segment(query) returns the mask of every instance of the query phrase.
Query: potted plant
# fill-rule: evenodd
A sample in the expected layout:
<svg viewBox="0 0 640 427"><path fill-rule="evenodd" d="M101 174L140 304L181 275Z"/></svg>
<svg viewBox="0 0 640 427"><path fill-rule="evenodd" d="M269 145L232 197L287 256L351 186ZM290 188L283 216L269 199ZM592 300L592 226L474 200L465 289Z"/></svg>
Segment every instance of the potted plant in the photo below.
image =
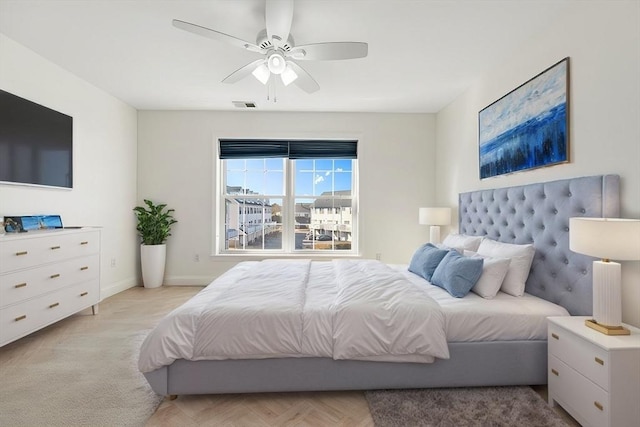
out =
<svg viewBox="0 0 640 427"><path fill-rule="evenodd" d="M145 288L155 288L161 286L163 282L166 257L166 240L171 235L170 231L173 224L177 222L172 215L175 209L166 209L167 204L154 204L152 201L144 199L145 206L138 206L133 209L137 217L137 230L141 240L140 255L141 253L141 264L143 283Z"/></svg>

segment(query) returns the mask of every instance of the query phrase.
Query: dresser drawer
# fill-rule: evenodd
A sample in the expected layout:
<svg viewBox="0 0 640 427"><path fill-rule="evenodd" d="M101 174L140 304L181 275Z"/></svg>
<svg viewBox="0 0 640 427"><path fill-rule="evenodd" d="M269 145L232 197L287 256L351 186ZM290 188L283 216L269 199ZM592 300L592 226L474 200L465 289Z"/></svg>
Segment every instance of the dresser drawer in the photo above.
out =
<svg viewBox="0 0 640 427"><path fill-rule="evenodd" d="M610 427L610 405L608 392L604 390L557 358L549 355L548 367L549 371L548 382L550 393L549 398L555 400L559 403L584 426L605 427Z"/></svg>
<svg viewBox="0 0 640 427"><path fill-rule="evenodd" d="M23 336L99 302L99 279L98 278L80 283L16 304L0 309L0 346Z"/></svg>
<svg viewBox="0 0 640 427"><path fill-rule="evenodd" d="M73 259L55 264L51 264L7 274L0 276L0 306L7 306L25 300L29 298L74 284L98 278L100 262L99 254Z"/></svg>
<svg viewBox="0 0 640 427"><path fill-rule="evenodd" d="M548 330L548 346L549 354L554 356L562 361L598 385L607 392L609 389L609 353L603 349L588 341L571 333L560 327L550 322Z"/></svg>
<svg viewBox="0 0 640 427"><path fill-rule="evenodd" d="M46 235L33 238L14 239L1 242L0 247L0 274L32 267L42 264L58 262L64 260L99 253L99 231L67 234L52 232Z"/></svg>

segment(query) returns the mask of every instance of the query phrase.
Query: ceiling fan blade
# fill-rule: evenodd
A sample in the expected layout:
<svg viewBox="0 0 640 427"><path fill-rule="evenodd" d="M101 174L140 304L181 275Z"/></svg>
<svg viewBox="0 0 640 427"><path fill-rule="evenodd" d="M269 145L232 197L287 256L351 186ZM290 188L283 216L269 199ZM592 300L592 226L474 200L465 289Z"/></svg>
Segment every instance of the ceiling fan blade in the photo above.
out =
<svg viewBox="0 0 640 427"><path fill-rule="evenodd" d="M248 64L240 68L232 73L222 80L223 83L235 83L251 74L256 68L265 62L265 59L259 59Z"/></svg>
<svg viewBox="0 0 640 427"><path fill-rule="evenodd" d="M244 49L254 52L265 53L265 51L256 45L246 41L224 33L198 25L175 19L171 22L175 27L201 36L220 41L225 42Z"/></svg>
<svg viewBox="0 0 640 427"><path fill-rule="evenodd" d="M289 36L293 15L293 8L294 4L293 0L266 0L266 7L265 12L267 36L278 46L285 44Z"/></svg>
<svg viewBox="0 0 640 427"><path fill-rule="evenodd" d="M320 43L296 46L286 55L297 60L337 60L352 59L366 57L368 53L368 44L363 42L329 42L325 43Z"/></svg>
<svg viewBox="0 0 640 427"><path fill-rule="evenodd" d="M292 61L287 61L288 65L290 65L297 75L297 78L292 82L303 90L308 93L312 93L319 90L320 86L307 71L300 67L299 65Z"/></svg>

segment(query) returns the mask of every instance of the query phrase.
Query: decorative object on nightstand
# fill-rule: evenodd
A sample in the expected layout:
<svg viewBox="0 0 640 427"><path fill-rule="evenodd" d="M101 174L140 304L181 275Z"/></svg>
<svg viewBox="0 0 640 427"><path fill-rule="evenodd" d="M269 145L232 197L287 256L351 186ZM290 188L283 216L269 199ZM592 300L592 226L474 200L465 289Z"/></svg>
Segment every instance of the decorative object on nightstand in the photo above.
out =
<svg viewBox="0 0 640 427"><path fill-rule="evenodd" d="M621 288L621 264L609 260L640 260L640 220L634 219L604 218L592 218L579 217L570 219L570 249L575 252L603 259L593 262L593 318L585 322L587 326L608 335L628 335L629 331L621 325L622 321Z"/></svg>
<svg viewBox="0 0 640 427"><path fill-rule="evenodd" d="M640 329L626 324L631 335L621 336L610 336L599 333L592 329L584 327L584 322L589 318L582 316L548 317L548 400L550 405L559 404L584 427L637 427L640 416Z"/></svg>
<svg viewBox="0 0 640 427"><path fill-rule="evenodd" d="M173 224L177 222L172 215L175 209L166 209L167 204L154 204L152 201L144 199L146 207L138 206L134 208L137 219L137 230L141 239L141 265L144 288L154 288L162 286L164 275L166 256L166 240L171 235L170 231Z"/></svg>
<svg viewBox="0 0 640 427"><path fill-rule="evenodd" d="M430 225L430 243L440 243L440 225L449 225L451 222L451 208L443 207L421 207L419 210L419 224L424 225Z"/></svg>

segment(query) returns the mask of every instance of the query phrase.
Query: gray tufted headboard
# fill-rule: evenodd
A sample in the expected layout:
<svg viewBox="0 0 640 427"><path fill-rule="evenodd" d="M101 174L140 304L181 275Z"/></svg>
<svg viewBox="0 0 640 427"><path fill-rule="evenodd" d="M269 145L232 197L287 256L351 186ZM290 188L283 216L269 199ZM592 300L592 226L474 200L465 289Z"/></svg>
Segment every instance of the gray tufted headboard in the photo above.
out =
<svg viewBox="0 0 640 427"><path fill-rule="evenodd" d="M482 235L501 242L521 244L533 243L536 251L526 286L526 292L565 307L573 315L590 315L592 311L592 258L572 252L569 248L569 218L578 216L593 217L618 217L620 213L619 190L619 175L600 175L518 186L461 193L459 197L459 233L470 235Z"/></svg>

